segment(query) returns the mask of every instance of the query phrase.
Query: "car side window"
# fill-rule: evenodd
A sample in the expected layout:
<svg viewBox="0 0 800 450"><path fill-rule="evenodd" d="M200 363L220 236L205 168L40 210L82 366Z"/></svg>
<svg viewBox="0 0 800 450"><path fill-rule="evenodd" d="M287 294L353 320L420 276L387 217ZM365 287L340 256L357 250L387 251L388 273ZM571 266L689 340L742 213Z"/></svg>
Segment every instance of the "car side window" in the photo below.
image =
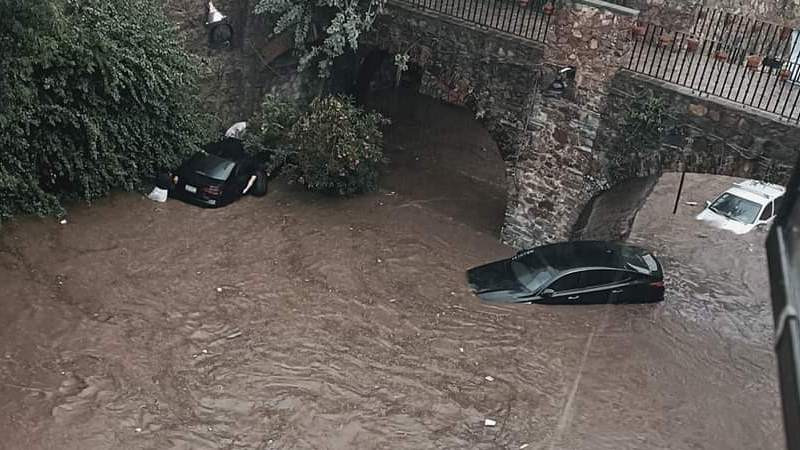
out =
<svg viewBox="0 0 800 450"><path fill-rule="evenodd" d="M772 217L773 213L773 203L771 202L767 204L767 205L764 209L761 215L760 220L768 220Z"/></svg>
<svg viewBox="0 0 800 450"><path fill-rule="evenodd" d="M777 197L774 201L774 214L778 214L781 209L782 204L783 200L783 196L779 197Z"/></svg>
<svg viewBox="0 0 800 450"><path fill-rule="evenodd" d="M580 287L579 283L580 279L580 273L573 273L564 276L558 279L552 283L549 287L549 289L552 289L557 292L569 291Z"/></svg>
<svg viewBox="0 0 800 450"><path fill-rule="evenodd" d="M580 282L580 286L584 288L590 288L622 282L626 275L622 271L608 270L589 270L581 273Z"/></svg>

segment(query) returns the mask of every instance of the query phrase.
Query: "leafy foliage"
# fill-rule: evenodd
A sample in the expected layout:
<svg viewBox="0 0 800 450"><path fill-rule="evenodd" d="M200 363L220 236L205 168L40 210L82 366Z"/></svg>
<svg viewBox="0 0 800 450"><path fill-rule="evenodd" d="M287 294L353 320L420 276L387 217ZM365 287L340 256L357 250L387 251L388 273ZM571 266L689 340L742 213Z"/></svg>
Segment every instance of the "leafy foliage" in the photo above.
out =
<svg viewBox="0 0 800 450"><path fill-rule="evenodd" d="M348 97L331 96L315 99L291 130L291 139L295 148L295 153L286 166L297 180L311 190L340 195L350 195L375 190L377 186L379 167L383 158L383 136L379 126L389 122L378 113L365 111L357 106Z"/></svg>
<svg viewBox="0 0 800 450"><path fill-rule="evenodd" d="M657 152L666 133L673 128L675 123L674 114L665 98L646 93L632 97L626 105L626 109L619 125L619 131L609 156L617 170L624 174L642 172L626 166L633 164L641 165L643 158L659 157Z"/></svg>
<svg viewBox="0 0 800 450"><path fill-rule="evenodd" d="M283 165L292 151L292 145L290 137L291 128L297 121L301 113L300 105L283 97L272 94L267 94L262 101L261 110L248 121L248 130L245 134L244 144L247 151L264 159L270 159L269 172Z"/></svg>
<svg viewBox="0 0 800 450"><path fill-rule="evenodd" d="M389 122L379 114L365 111L354 104L349 97L331 96L314 99L305 109L273 95L267 95L262 104L262 111L251 122L251 127L245 138L245 144L248 151L257 154L269 154L272 161L268 172L281 167L293 182L299 182L311 190L338 195L351 195L376 189L380 165L383 159L383 137L380 126ZM286 126L293 122L291 127Z"/></svg>
<svg viewBox="0 0 800 450"><path fill-rule="evenodd" d="M107 193L113 188L133 189L138 181L160 169L176 165L185 154L197 150L204 137L205 117L199 113L199 102L195 92L196 62L181 48L157 0L0 0L0 101L0 219L19 213L53 214L62 212L63 199L94 199Z"/></svg>
<svg viewBox="0 0 800 450"><path fill-rule="evenodd" d="M319 75L324 78L328 76L334 59L343 54L348 47L353 50L358 49L358 40L361 34L369 30L378 14L382 13L387 0L260 0L255 7L256 14L265 14L275 19L274 33L278 34L293 29L295 45L300 52L300 69L302 70L314 64L318 65ZM325 37L316 42L311 42L312 25L318 25L325 33Z"/></svg>

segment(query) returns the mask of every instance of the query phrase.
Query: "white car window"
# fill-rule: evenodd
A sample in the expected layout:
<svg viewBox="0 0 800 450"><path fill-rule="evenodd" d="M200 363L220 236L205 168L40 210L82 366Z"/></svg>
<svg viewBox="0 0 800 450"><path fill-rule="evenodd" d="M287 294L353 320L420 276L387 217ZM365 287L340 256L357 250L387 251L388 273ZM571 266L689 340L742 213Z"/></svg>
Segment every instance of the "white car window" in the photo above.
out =
<svg viewBox="0 0 800 450"><path fill-rule="evenodd" d="M766 205L766 206L763 210L763 211L761 215L760 220L764 221L768 220L772 217L773 213L773 203L771 202Z"/></svg>

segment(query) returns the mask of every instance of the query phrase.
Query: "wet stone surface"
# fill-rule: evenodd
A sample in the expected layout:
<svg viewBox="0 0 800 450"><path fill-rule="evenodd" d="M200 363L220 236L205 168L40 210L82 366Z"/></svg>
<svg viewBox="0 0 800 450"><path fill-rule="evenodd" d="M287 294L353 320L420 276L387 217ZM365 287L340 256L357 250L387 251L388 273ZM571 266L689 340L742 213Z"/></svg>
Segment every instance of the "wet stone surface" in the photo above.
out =
<svg viewBox="0 0 800 450"><path fill-rule="evenodd" d="M669 270L667 301L658 305L563 307L482 305L465 287L464 269L513 253L497 241L504 199L491 174L503 174L501 159L492 159L487 134L461 111L427 103L387 131L392 160L379 192L352 199L330 199L277 183L264 199L247 198L221 210L203 210L174 201L159 205L136 195L116 195L92 205L72 207L65 226L52 219L22 219L3 227L0 244L0 449L396 448L501 448L562 449L682 448L725 449L782 448L780 414L769 335L769 320L762 233L738 239L695 224L688 208L670 217L675 178L666 175L634 223L631 240L655 249ZM709 183L689 178L684 199L702 202ZM409 132L421 122L437 131L430 136Z"/></svg>

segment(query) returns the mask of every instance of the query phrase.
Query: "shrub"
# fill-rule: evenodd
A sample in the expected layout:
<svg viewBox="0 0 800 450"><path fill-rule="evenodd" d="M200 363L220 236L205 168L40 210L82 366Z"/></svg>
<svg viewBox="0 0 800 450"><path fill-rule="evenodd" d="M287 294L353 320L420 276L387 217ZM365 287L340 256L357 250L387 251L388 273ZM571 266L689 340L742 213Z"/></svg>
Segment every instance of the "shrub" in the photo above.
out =
<svg viewBox="0 0 800 450"><path fill-rule="evenodd" d="M196 62L181 47L157 0L0 0L0 94L0 220L18 213L52 214L62 212L61 200L72 198L89 200L106 194L113 188L133 189L139 180L163 168L175 166L187 153L198 150L207 129L196 93Z"/></svg>
<svg viewBox="0 0 800 450"><path fill-rule="evenodd" d="M330 96L315 99L309 106L292 128L290 135L293 151L286 164L286 168L291 177L311 190L338 195L349 195L376 190L380 164L383 158L383 136L379 126L388 122L380 114L366 111L356 106L348 97Z"/></svg>
<svg viewBox="0 0 800 450"><path fill-rule="evenodd" d="M271 161L267 171L271 171L279 166L284 164L292 149L290 133L292 127L297 121L301 113L299 106L294 102L273 94L267 94L262 101L261 110L248 121L248 129L244 136L244 144L247 151L252 154Z"/></svg>

